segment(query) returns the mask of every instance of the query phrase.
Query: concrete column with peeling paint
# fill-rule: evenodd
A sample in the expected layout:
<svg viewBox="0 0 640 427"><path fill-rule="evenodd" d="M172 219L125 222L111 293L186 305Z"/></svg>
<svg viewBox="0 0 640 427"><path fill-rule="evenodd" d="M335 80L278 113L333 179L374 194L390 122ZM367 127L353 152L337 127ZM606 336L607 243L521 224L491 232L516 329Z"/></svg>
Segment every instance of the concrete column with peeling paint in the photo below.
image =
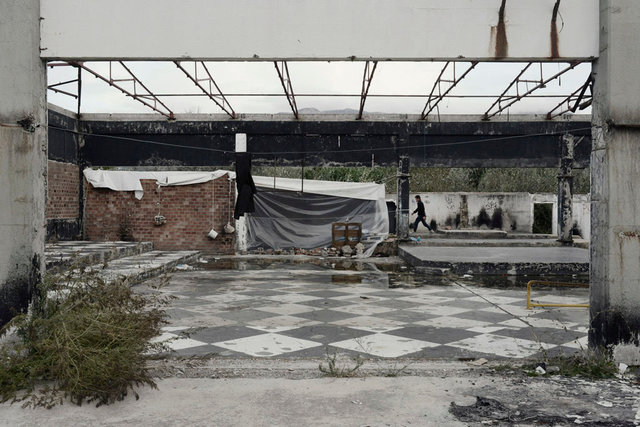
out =
<svg viewBox="0 0 640 427"><path fill-rule="evenodd" d="M410 187L410 160L408 156L400 156L398 163L397 184L397 198L398 202L397 207L398 212L397 219L397 235L399 239L408 239L409 235L410 213L409 199Z"/></svg>
<svg viewBox="0 0 640 427"><path fill-rule="evenodd" d="M45 196L47 155L46 82L45 66L40 58L40 0L3 0L0 4L0 181L0 294L0 324L4 324L15 312L26 308L35 284L39 281L44 268L45 211Z"/></svg>
<svg viewBox="0 0 640 427"><path fill-rule="evenodd" d="M573 214L572 210L573 200L572 196L573 190L573 176L572 172L574 157L574 137L569 134L562 136L562 152L560 168L558 178L558 204L557 202L558 212L557 216L558 222L558 241L565 244L571 244L573 241Z"/></svg>
<svg viewBox="0 0 640 427"><path fill-rule="evenodd" d="M593 107L593 142L591 160L591 295L590 307L591 321L589 336L590 345L610 347L619 361L640 363L640 190L640 84L638 78L640 72L640 12L636 0L600 0L600 56L594 66L595 78L595 89Z"/></svg>

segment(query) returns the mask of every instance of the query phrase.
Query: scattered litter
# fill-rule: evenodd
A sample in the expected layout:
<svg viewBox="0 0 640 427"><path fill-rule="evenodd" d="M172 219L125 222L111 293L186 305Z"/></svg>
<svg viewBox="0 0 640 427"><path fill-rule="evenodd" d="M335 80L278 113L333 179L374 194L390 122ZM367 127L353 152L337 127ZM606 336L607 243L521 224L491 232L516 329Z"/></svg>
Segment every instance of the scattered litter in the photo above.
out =
<svg viewBox="0 0 640 427"><path fill-rule="evenodd" d="M598 404L598 405L609 408L613 407L613 403L611 402L602 400L602 401L595 402Z"/></svg>
<svg viewBox="0 0 640 427"><path fill-rule="evenodd" d="M175 269L178 270L182 271L191 270L194 268L190 266L185 264L179 264L177 265L176 265Z"/></svg>
<svg viewBox="0 0 640 427"><path fill-rule="evenodd" d="M480 358L480 359L473 360L468 362L469 365L476 366L480 366L485 364L488 363L488 360L484 358Z"/></svg>
<svg viewBox="0 0 640 427"><path fill-rule="evenodd" d="M618 370L620 374L624 374L627 370L628 369L628 365L624 363L620 363L618 367Z"/></svg>
<svg viewBox="0 0 640 427"><path fill-rule="evenodd" d="M537 366L535 370L535 372L539 375L544 375L546 374L546 370L541 366Z"/></svg>
<svg viewBox="0 0 640 427"><path fill-rule="evenodd" d="M358 400L354 400L350 402L357 405L362 405L362 402Z"/></svg>
<svg viewBox="0 0 640 427"><path fill-rule="evenodd" d="M548 366L546 370L549 373L556 373L560 372L560 368L557 366Z"/></svg>
<svg viewBox="0 0 640 427"><path fill-rule="evenodd" d="M409 239L412 241L419 242L421 242L421 238L419 237L415 237L411 236Z"/></svg>
<svg viewBox="0 0 640 427"><path fill-rule="evenodd" d="M208 263L208 261L202 258L199 258L198 261L200 263Z"/></svg>
<svg viewBox="0 0 640 427"><path fill-rule="evenodd" d="M467 279L469 279L473 277L472 275L468 274L464 274L462 277L462 278Z"/></svg>

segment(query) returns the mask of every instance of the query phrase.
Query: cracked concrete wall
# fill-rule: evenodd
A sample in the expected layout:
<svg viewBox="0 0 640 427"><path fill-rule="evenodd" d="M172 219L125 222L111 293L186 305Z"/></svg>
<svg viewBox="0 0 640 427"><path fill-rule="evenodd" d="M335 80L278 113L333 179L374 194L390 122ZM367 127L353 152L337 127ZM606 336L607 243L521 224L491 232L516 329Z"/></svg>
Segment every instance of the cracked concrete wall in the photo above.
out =
<svg viewBox="0 0 640 427"><path fill-rule="evenodd" d="M593 141L591 161L592 184L591 284L591 312L590 345L611 347L620 356L618 349L626 348L624 360L631 362L640 360L640 200L640 101L638 79L640 72L640 45L636 42L640 37L640 10L636 0L600 0L600 57L594 65L595 89L593 108Z"/></svg>
<svg viewBox="0 0 640 427"><path fill-rule="evenodd" d="M0 198L0 270L0 325L9 320L14 311L26 308L34 285L40 278L44 268L45 206L45 190L47 159L46 77L44 64L39 55L39 36L40 0L3 0L0 4L0 102Z"/></svg>

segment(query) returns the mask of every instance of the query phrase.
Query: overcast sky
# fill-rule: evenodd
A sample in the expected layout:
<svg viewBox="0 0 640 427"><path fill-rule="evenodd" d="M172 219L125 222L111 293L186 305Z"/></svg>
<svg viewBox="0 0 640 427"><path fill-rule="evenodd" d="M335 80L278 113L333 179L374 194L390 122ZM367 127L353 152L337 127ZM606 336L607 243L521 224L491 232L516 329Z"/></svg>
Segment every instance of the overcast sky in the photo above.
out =
<svg viewBox="0 0 640 427"><path fill-rule="evenodd" d="M410 94L423 95L419 98L368 98L364 111L373 112L419 114L424 107L428 95L444 64L428 62L421 63L379 62L369 94ZM351 94L359 95L361 91L364 62L288 62L294 93ZM241 93L284 93L275 68L272 62L215 62L206 64L224 94ZM82 95L82 113L148 113L153 111L84 71ZM507 63L479 63L451 93L457 95L499 95L526 64ZM172 62L126 62L128 66L149 89L157 93L202 93ZM237 113L289 113L290 109L285 97L229 97L229 101ZM569 94L584 84L592 66L587 62L568 72L534 94ZM359 109L359 97L348 98L332 97L316 98L297 96L298 109L313 108L320 110ZM175 113L221 113L220 109L206 97L162 98ZM447 99L440 104L440 114L483 114L496 99ZM519 101L509 109L509 114L545 114L559 103L561 99L543 98ZM68 67L56 67L48 71L49 84L76 78L77 71ZM75 99L48 90L48 101L73 111L77 108ZM543 65L543 76L549 77L568 66L564 63L547 63ZM108 77L108 63L87 62L86 65ZM535 63L524 77L533 80L540 80L540 67ZM113 78L125 78L129 75L116 63L113 68ZM456 71L458 76L469 67L469 63L457 63ZM75 93L73 84L61 88ZM124 81L122 85L132 91L132 84ZM451 66L444 77L451 79ZM520 93L526 90L525 85L520 85ZM580 113L590 113L589 108Z"/></svg>

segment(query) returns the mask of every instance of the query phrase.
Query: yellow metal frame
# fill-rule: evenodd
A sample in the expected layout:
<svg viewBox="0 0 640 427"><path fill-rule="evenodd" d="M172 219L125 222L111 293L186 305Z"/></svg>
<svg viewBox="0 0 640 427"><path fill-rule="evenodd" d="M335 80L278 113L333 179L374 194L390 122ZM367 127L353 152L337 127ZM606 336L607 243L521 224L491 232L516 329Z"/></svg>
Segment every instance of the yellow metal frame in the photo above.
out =
<svg viewBox="0 0 640 427"><path fill-rule="evenodd" d="M584 308L588 308L590 304L564 304L542 303L531 303L531 289L532 285L560 286L562 287L585 288L589 288L589 284L581 283L556 282L552 281L548 281L532 280L527 283L527 309L531 309L533 307L561 307Z"/></svg>

